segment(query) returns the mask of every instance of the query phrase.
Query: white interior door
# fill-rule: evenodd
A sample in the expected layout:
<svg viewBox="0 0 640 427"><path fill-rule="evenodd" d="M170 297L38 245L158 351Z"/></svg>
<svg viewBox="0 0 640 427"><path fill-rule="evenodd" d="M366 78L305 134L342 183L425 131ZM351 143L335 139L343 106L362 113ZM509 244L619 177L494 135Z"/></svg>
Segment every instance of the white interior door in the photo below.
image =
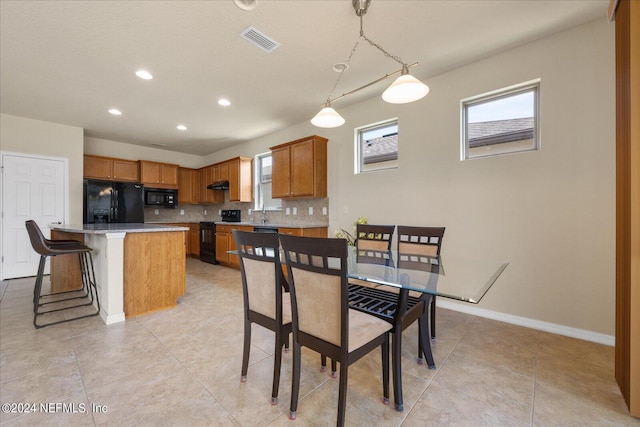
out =
<svg viewBox="0 0 640 427"><path fill-rule="evenodd" d="M32 219L40 226L45 237L50 237L50 223L63 222L65 217L67 174L68 165L67 160L11 153L13 154L2 154L2 222L1 231L2 267L0 273L2 279L32 276L36 275L40 256L32 248L25 226L25 221Z"/></svg>

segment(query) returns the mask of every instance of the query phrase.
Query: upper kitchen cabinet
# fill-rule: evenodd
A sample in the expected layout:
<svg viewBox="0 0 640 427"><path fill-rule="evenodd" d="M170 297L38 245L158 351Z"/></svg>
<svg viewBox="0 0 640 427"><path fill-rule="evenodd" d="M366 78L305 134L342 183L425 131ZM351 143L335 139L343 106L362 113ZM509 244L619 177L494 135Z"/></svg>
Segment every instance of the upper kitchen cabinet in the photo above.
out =
<svg viewBox="0 0 640 427"><path fill-rule="evenodd" d="M199 199L199 203L208 204L220 204L224 203L224 191L220 190L212 190L207 188L207 186L215 182L219 181L219 165L210 165L198 170L199 174L199 182L198 186Z"/></svg>
<svg viewBox="0 0 640 427"><path fill-rule="evenodd" d="M272 198L320 198L327 197L327 139L319 136L314 135L270 148L272 155Z"/></svg>
<svg viewBox="0 0 640 427"><path fill-rule="evenodd" d="M139 165L137 161L89 155L84 155L84 171L83 175L85 178L137 182L139 181Z"/></svg>
<svg viewBox="0 0 640 427"><path fill-rule="evenodd" d="M199 171L194 169L180 167L178 170L178 204L199 204Z"/></svg>
<svg viewBox="0 0 640 427"><path fill-rule="evenodd" d="M252 158L237 157L226 162L224 164L228 170L229 192L229 201L250 202L253 200Z"/></svg>
<svg viewBox="0 0 640 427"><path fill-rule="evenodd" d="M140 170L141 182L146 186L156 188L163 188L178 189L178 165L155 162L150 161L140 160Z"/></svg>

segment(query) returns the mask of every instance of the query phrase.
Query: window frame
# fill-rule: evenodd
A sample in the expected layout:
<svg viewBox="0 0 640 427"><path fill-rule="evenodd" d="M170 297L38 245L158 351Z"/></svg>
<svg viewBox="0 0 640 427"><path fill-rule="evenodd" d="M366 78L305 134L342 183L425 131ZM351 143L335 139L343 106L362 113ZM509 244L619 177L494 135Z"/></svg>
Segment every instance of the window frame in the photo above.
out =
<svg viewBox="0 0 640 427"><path fill-rule="evenodd" d="M254 210L262 210L264 202L264 198L262 186L265 182L262 182L262 163L264 158L272 156L271 150L267 152L256 154L254 164L256 165L254 177ZM271 200L278 202L279 206L267 206L265 210L274 211L282 210L282 199L272 197ZM272 183L272 178L267 182ZM272 170L271 177L273 176L273 168Z"/></svg>
<svg viewBox="0 0 640 427"><path fill-rule="evenodd" d="M396 158L388 160L395 162L392 164L383 164L376 167L369 166L373 164L386 162L382 161L370 163L365 167L365 162L363 156L363 151L362 147L364 142L362 136L366 132L392 126L396 126L396 134L399 135L399 122L398 117L392 118L358 127L354 129L354 173L359 174L384 170L397 169L399 165L399 136L397 141L398 145Z"/></svg>
<svg viewBox="0 0 640 427"><path fill-rule="evenodd" d="M463 99L460 102L461 121L460 134L460 159L461 161L527 152L533 151L537 151L541 149L540 131L540 93L541 79L536 79ZM519 95L528 92L533 92L533 143L531 147L521 149L490 153L471 155L470 152L468 136L468 109L471 107Z"/></svg>

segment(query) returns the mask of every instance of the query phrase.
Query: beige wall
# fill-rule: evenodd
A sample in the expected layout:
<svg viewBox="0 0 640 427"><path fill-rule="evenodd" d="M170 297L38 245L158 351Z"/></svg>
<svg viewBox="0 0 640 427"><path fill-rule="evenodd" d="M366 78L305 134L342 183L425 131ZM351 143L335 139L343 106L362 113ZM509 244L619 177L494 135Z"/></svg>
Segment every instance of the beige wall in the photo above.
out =
<svg viewBox="0 0 640 427"><path fill-rule="evenodd" d="M195 168L199 168L205 166L203 157L201 156L175 152L156 148L130 144L109 140L87 137L84 138L84 150L85 154L121 158L131 160L146 160L177 164L184 167Z"/></svg>
<svg viewBox="0 0 640 427"><path fill-rule="evenodd" d="M329 162L330 234L340 227L349 228L358 216L367 216L370 223L385 223L447 226L442 253L492 251L511 264L480 304L481 308L608 335L614 334L615 256L615 180L614 28L604 18L428 79L431 94L416 103L404 105L386 104L377 97L346 108L339 102L334 106L348 122L338 129L318 129L306 122L248 143L235 146L199 159L185 158L184 166L196 167L237 156L252 156L278 144L316 133L329 139ZM460 99L536 78L541 78L541 151L465 161L459 161ZM400 141L399 168L354 176L354 128L398 116ZM178 158L175 153L88 138L84 146L88 153L128 158L167 161ZM42 142L34 142L36 149L46 149Z"/></svg>
<svg viewBox="0 0 640 427"><path fill-rule="evenodd" d="M68 159L69 171L69 222L74 223L82 223L82 206L83 144L83 129L81 128L4 114L0 114L0 151L30 154L55 157Z"/></svg>
<svg viewBox="0 0 640 427"><path fill-rule="evenodd" d="M432 90L423 100L407 105L390 105L377 98L350 107L334 106L347 120L341 128L325 130L303 123L244 145L219 152L207 157L209 163L238 155L250 155L267 150L269 146L313 134L329 138L329 162L330 234L339 227L350 228L357 217L366 215L371 223L385 223L447 226L442 253L493 251L511 264L480 304L481 308L608 335L614 335L615 255L615 179L614 28L604 18L431 78L426 82ZM541 77L541 151L460 162L460 99ZM399 118L399 165L397 169L354 175L354 128L393 117Z"/></svg>

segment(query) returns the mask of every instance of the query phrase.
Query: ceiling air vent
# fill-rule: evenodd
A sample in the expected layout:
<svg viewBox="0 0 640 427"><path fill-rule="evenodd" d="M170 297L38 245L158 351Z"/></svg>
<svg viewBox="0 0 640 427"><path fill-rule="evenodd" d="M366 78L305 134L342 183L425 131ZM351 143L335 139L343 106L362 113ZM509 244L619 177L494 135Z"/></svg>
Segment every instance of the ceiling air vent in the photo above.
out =
<svg viewBox="0 0 640 427"><path fill-rule="evenodd" d="M276 49L280 44L266 35L260 31L252 27L249 27L240 34L240 37L246 40L261 49L269 53Z"/></svg>

